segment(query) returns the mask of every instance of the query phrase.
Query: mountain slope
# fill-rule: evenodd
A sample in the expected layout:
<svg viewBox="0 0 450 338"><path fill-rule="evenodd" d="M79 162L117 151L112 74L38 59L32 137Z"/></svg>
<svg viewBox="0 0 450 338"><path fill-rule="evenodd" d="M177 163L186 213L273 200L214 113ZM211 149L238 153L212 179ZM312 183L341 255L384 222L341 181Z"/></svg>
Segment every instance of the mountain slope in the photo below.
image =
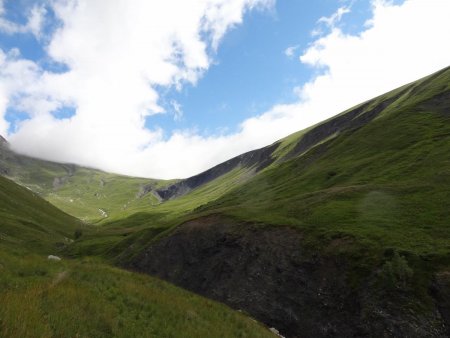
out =
<svg viewBox="0 0 450 338"><path fill-rule="evenodd" d="M356 129L367 124L379 115L382 111L387 109L393 103L398 100L410 90L414 84L366 102L340 115L301 132L293 134L285 139L263 148L251 151L233 158L195 176L185 179L163 188L157 189L156 193L164 200L175 198L185 194L222 176L237 168L248 171L252 171L253 175L275 162L279 163L302 154L314 146L338 134L348 130Z"/></svg>
<svg viewBox="0 0 450 338"><path fill-rule="evenodd" d="M275 326L290 337L313 336L348 336L442 337L450 334L450 207L450 68L446 69L362 104L320 124L278 142L262 160L263 167L241 165L210 181L210 172L221 172L221 164L202 176L206 181L190 191L189 178L164 191L179 191L168 196L169 200L137 218L130 217L127 221L145 224L145 229L130 235L111 251L122 265L152 274L199 293L245 310L267 324ZM239 176L243 169L248 170L259 168L244 180L230 187L225 177L235 170ZM152 217L160 210L170 211L171 205L179 214L178 218L166 223ZM202 198L201 190L222 185L229 187L209 194L209 203ZM178 211L182 201L190 201L190 209L184 208L186 214ZM168 231L154 230L166 226Z"/></svg>
<svg viewBox="0 0 450 338"><path fill-rule="evenodd" d="M233 311L225 306L192 294L154 278L114 268L101 260L92 258L80 259L47 260L48 253L62 255L72 244L75 231L93 231L91 227L61 211L28 189L0 176L0 337L132 337L145 336L168 337L202 337L206 336L227 337L275 337L271 331L241 313Z"/></svg>
<svg viewBox="0 0 450 338"><path fill-rule="evenodd" d="M38 251L47 250L47 253L54 251L57 247L67 245L73 239L75 230L84 230L86 227L82 222L58 209L51 204L25 188L20 186L5 178L0 176L0 239L2 245L26 247Z"/></svg>
<svg viewBox="0 0 450 338"><path fill-rule="evenodd" d="M134 208L147 208L153 204L159 203L158 197L145 190L149 187L154 188L171 182L165 181L131 177L108 173L98 170L70 164L57 163L33 158L18 154L12 151L3 137L0 146L0 173L18 183L29 188L61 209L85 221L99 221Z"/></svg>

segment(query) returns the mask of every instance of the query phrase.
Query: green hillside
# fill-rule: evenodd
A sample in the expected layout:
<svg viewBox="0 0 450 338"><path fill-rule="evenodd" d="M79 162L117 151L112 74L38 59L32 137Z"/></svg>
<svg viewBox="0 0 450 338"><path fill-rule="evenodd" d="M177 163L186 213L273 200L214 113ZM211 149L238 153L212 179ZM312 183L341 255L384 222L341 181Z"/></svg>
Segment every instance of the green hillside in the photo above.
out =
<svg viewBox="0 0 450 338"><path fill-rule="evenodd" d="M220 304L205 299L151 277L114 268L98 259L89 258L77 259L47 260L47 254L60 255L73 244L75 231L89 232L91 227L59 210L36 194L0 176L0 337L6 337L196 337L208 336L221 337L274 337L270 331L253 320Z"/></svg>
<svg viewBox="0 0 450 338"><path fill-rule="evenodd" d="M442 250L447 253L449 207L445 202L448 198L450 138L449 110L450 70L446 69L431 76L400 88L351 109L336 117L303 131L294 134L278 142L271 154L272 162L261 171L255 172L254 168L237 167L183 195L146 208L132 210L140 213L124 212L106 220L104 231L125 234L150 227L149 234L155 234L153 228L170 227L182 221L206 214L218 212L244 220L262 222L266 224L296 226L316 237L333 236L340 233L350 235L377 246L401 245L419 252Z"/></svg>
<svg viewBox="0 0 450 338"><path fill-rule="evenodd" d="M88 259L56 262L48 261L45 257L32 254L6 250L0 245L0 304L0 336L5 337L186 337L275 337L270 331L251 319L222 305L195 295L154 278L114 268L99 261Z"/></svg>
<svg viewBox="0 0 450 338"><path fill-rule="evenodd" d="M84 231L87 227L82 222L58 209L51 204L25 188L20 186L5 178L0 176L0 243L2 246L27 248L35 251L51 253L56 249L64 247L73 240L75 231L78 230Z"/></svg>
<svg viewBox="0 0 450 338"><path fill-rule="evenodd" d="M151 192L151 189L171 183L171 181L154 180L107 173L99 170L77 166L72 164L62 164L33 158L18 154L10 150L5 141L0 146L0 173L19 184L25 186L64 211L84 221L97 222L109 217L136 209L144 209L160 202Z"/></svg>
<svg viewBox="0 0 450 338"><path fill-rule="evenodd" d="M210 212L219 212L247 220L258 221L268 224L289 224L320 236L348 235L367 244L378 246L392 246L422 254L438 254L450 255L450 209L448 205L450 192L450 69L401 89L403 93L372 121L360 127L344 131L312 147L300 155L282 163L274 165L242 185L201 209ZM379 98L379 101L387 100L399 92L395 91Z"/></svg>
<svg viewBox="0 0 450 338"><path fill-rule="evenodd" d="M450 318L446 309L450 309L450 207L450 68L364 103L333 118L278 142L270 154L270 163L243 179L238 178L253 168L238 167L180 196L175 196L150 210L105 225L103 234L119 233L122 229L127 238L112 247L116 240L111 240L103 252L123 264L161 277L181 286L245 309L264 322L282 329L288 336L306 332L311 336L322 336L312 319L351 335L361 332L383 335L387 330L395 336L424 336L440 337L450 330ZM290 274L284 285L289 288L295 278L309 286L300 295L296 289L288 289L277 300L284 311L260 310L269 307L272 284L279 279L280 271ZM265 251L279 257L274 261L259 263L248 259ZM285 234L278 240L274 238L263 246L260 231L269 235L277 228ZM258 302L234 289L237 283L241 289L262 290ZM315 280L318 274L329 275L329 279L318 289L304 280ZM92 237L77 253L101 248ZM299 239L296 245L283 242L293 228ZM220 274L207 277L199 285L199 272L213 270ZM328 288L326 307L316 295ZM279 271L279 266L283 260L294 261ZM233 268L223 267L225 257L232 264ZM339 301L351 304L339 311ZM295 275L295 268L305 272L305 276ZM126 224L135 226L132 231L123 230ZM308 312L311 321L303 319L304 311ZM223 289L228 291L227 296L217 296ZM266 271L263 280L260 274L250 271ZM234 275L240 268L247 272L240 275Z"/></svg>

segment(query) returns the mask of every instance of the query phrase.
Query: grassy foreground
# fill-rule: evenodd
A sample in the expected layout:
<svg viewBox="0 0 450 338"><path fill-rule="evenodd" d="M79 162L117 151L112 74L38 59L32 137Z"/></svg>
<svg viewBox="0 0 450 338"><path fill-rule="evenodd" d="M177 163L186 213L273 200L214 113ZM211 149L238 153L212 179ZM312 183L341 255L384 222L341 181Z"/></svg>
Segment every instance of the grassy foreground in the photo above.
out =
<svg viewBox="0 0 450 338"><path fill-rule="evenodd" d="M29 190L0 176L0 337L24 338L29 337L201 337L274 337L269 330L248 317L223 305L198 296L151 277L115 268L96 258L87 258L57 261L47 260L47 254L59 255L73 244L75 230L88 231L92 227L61 211Z"/></svg>
<svg viewBox="0 0 450 338"><path fill-rule="evenodd" d="M222 305L195 295L154 278L114 268L94 259L49 261L41 255L0 249L0 337L191 337L274 337L272 333L251 319Z"/></svg>

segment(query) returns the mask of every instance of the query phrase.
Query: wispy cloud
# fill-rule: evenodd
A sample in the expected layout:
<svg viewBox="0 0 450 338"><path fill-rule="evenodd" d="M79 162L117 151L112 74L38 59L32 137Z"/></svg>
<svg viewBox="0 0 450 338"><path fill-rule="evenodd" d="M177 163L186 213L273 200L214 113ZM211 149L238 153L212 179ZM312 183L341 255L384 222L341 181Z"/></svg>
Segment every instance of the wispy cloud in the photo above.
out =
<svg viewBox="0 0 450 338"><path fill-rule="evenodd" d="M180 121L181 120L183 116L183 112L181 104L175 100L171 100L170 104L172 108L175 122L176 121Z"/></svg>
<svg viewBox="0 0 450 338"><path fill-rule="evenodd" d="M294 45L296 46L291 46L287 47L284 51L284 53L288 58L292 58L296 55L295 54L299 47L299 45Z"/></svg>
<svg viewBox="0 0 450 338"><path fill-rule="evenodd" d="M0 0L0 32L8 34L17 34L30 33L34 35L38 38L40 37L44 18L47 12L43 5L35 5L28 11L27 16L27 24L18 24L10 20L5 17L5 12L4 1Z"/></svg>
<svg viewBox="0 0 450 338"><path fill-rule="evenodd" d="M339 22L340 22L344 14L346 14L350 12L350 7L344 6L345 7L341 7L329 17L323 17L319 18L318 23L322 23L329 27L333 27Z"/></svg>

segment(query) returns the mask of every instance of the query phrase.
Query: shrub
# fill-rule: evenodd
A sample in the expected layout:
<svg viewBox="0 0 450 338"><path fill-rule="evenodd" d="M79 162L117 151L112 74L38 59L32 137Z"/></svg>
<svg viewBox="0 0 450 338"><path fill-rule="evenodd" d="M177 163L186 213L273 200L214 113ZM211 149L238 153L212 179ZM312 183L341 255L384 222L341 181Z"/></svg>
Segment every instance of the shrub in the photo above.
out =
<svg viewBox="0 0 450 338"><path fill-rule="evenodd" d="M79 239L82 235L83 234L81 229L77 229L76 231L75 229L74 236L75 240Z"/></svg>
<svg viewBox="0 0 450 338"><path fill-rule="evenodd" d="M413 275L413 270L409 266L407 261L405 257L401 256L395 251L390 261L385 262L381 270L381 275L384 283L383 283L386 288L391 290L395 289L400 290L405 290L410 282Z"/></svg>

